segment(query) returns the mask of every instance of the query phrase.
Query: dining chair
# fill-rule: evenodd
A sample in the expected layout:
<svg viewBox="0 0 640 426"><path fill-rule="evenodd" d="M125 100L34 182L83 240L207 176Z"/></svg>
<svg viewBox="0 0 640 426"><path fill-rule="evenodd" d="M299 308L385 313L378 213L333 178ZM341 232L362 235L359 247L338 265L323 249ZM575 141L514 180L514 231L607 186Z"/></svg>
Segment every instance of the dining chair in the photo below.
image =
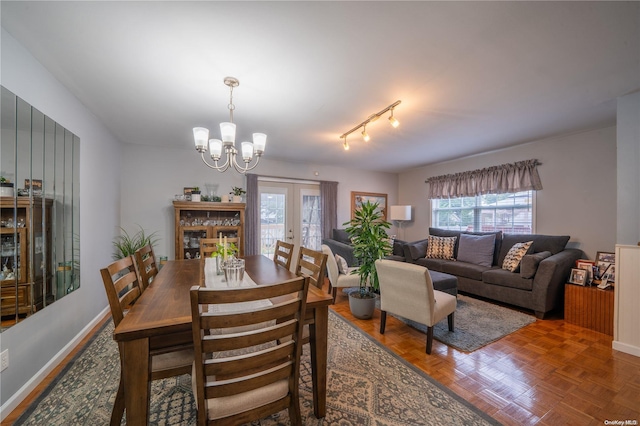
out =
<svg viewBox="0 0 640 426"><path fill-rule="evenodd" d="M290 269L291 264L294 253L294 244L285 242L277 239L273 259L275 263L282 266L287 269Z"/></svg>
<svg viewBox="0 0 640 426"><path fill-rule="evenodd" d="M305 247L301 246L299 251L295 273L299 276L309 276L311 284L321 289L323 288L327 259L327 255L324 253L309 249Z"/></svg>
<svg viewBox="0 0 640 426"><path fill-rule="evenodd" d="M115 327L119 325L126 314L128 307L135 302L142 293L141 286L133 256L128 256L110 264L106 267L100 270ZM172 346L162 346L150 348L151 370L150 379L155 380L185 374L191 374L191 367L194 359L193 344L186 343ZM121 375L110 422L111 425L120 425L125 408L124 393L124 383ZM123 370L122 365L123 361L121 343L119 347L121 367L121 374Z"/></svg>
<svg viewBox="0 0 640 426"><path fill-rule="evenodd" d="M252 287L212 289L195 286L190 291L193 339L195 348L195 360L193 364L192 385L197 405L198 425L249 423L287 408L292 425L302 425L299 401L299 372L300 368L302 321L304 317L309 280L304 276L279 283ZM272 298L278 298L278 303L271 303ZM242 308L236 307L239 302L243 303Z"/></svg>
<svg viewBox="0 0 640 426"><path fill-rule="evenodd" d="M158 272L157 265L152 245L149 244L135 251L135 259L140 277L141 291L144 291L154 279Z"/></svg>
<svg viewBox="0 0 640 426"><path fill-rule="evenodd" d="M200 257L205 258L210 257L212 253L217 251L217 246L221 240L218 238L201 238L200 241Z"/></svg>
<svg viewBox="0 0 640 426"><path fill-rule="evenodd" d="M350 267L343 273L340 272L336 259L330 247L323 244L322 246L322 252L327 255L327 260L326 267L330 284L333 299L333 303L335 303L338 288L358 287L360 283L360 276L351 272L358 269L358 267Z"/></svg>
<svg viewBox="0 0 640 426"><path fill-rule="evenodd" d="M447 316L449 331L454 332L454 317L457 301L456 297L450 294L433 289L433 283L428 269L420 265L382 259L375 262L380 288L380 306L381 312L380 333L384 334L386 322L386 314L389 312L427 326L426 354L431 354L433 338L433 327Z"/></svg>

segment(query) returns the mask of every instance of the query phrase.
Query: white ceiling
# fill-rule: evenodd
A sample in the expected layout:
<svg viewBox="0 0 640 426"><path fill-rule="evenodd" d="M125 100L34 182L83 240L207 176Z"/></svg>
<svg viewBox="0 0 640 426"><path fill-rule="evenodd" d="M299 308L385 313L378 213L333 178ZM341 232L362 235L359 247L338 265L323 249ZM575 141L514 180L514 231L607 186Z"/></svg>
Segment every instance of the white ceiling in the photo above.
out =
<svg viewBox="0 0 640 426"><path fill-rule="evenodd" d="M257 130L269 134L265 157L392 172L505 147L556 135L615 124L616 98L640 89L640 2L632 2L246 2L30 2L1 1L2 26L18 40L110 129L122 142L193 150L192 126L205 126L218 135L217 124L228 119L228 89L223 83L224 76L237 76L241 85L234 91L235 115L239 138L246 141ZM396 100L403 100L394 113L402 125L394 130L382 119L368 126L372 141L364 144L357 131L349 138L350 152L343 151L340 135Z"/></svg>

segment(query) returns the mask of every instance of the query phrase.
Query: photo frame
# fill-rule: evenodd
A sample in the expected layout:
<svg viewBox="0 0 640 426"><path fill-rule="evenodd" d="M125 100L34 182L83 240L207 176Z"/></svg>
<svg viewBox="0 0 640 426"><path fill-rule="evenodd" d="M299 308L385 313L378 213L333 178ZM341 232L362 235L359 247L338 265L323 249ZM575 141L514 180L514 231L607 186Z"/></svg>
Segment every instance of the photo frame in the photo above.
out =
<svg viewBox="0 0 640 426"><path fill-rule="evenodd" d="M584 286L586 285L587 281L587 270L579 268L572 268L571 271L569 278L568 283L573 284Z"/></svg>
<svg viewBox="0 0 640 426"><path fill-rule="evenodd" d="M30 180L32 179L25 179L24 188L26 190L31 190L34 196L40 196L42 195L43 187L43 181L41 180L36 179Z"/></svg>
<svg viewBox="0 0 640 426"><path fill-rule="evenodd" d="M587 285L591 285L593 281L595 264L595 261L588 260L584 259L580 259L576 261L576 268L581 269L583 269L587 271L586 282Z"/></svg>
<svg viewBox="0 0 640 426"><path fill-rule="evenodd" d="M351 191L351 218L353 219L355 214L355 210L360 207L361 204L367 201L374 203L378 203L380 212L381 212L383 220L387 220L387 194L379 193L359 192Z"/></svg>
<svg viewBox="0 0 640 426"><path fill-rule="evenodd" d="M612 273L614 278L615 278L615 253L609 252L598 251L596 255L595 261L594 280L602 280L610 266L614 265L614 268L611 273ZM610 280L608 275L607 279L608 278Z"/></svg>

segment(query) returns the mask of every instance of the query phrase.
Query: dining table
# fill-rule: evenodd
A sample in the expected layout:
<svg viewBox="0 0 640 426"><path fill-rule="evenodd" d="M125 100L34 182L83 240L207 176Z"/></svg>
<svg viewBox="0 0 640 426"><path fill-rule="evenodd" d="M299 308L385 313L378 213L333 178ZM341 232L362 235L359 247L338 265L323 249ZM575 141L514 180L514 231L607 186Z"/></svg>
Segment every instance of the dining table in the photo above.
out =
<svg viewBox="0 0 640 426"><path fill-rule="evenodd" d="M122 379L124 383L125 414L128 425L147 425L149 416L151 383L150 376L151 363L150 353L163 347L193 343L192 330L192 320L189 291L192 286L205 286L205 259L167 261L154 279L128 311L124 318L115 329L113 337L120 346L122 362ZM326 384L328 321L328 307L332 302L331 296L315 286L309 286L307 297L305 322L309 324L314 416L322 419L326 413ZM268 285L295 278L295 274L262 255L252 255L243 257L245 261L245 273L258 285Z"/></svg>

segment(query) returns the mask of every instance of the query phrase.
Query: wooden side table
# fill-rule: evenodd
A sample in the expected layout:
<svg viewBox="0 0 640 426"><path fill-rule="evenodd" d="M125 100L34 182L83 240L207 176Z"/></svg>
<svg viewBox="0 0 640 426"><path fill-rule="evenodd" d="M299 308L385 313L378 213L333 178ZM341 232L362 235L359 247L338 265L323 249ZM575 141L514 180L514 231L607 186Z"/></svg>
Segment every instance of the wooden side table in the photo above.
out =
<svg viewBox="0 0 640 426"><path fill-rule="evenodd" d="M614 292L613 288L602 290L594 286L582 286L571 284L565 284L565 295L564 318L567 323L573 324L613 336L614 298Z"/></svg>

